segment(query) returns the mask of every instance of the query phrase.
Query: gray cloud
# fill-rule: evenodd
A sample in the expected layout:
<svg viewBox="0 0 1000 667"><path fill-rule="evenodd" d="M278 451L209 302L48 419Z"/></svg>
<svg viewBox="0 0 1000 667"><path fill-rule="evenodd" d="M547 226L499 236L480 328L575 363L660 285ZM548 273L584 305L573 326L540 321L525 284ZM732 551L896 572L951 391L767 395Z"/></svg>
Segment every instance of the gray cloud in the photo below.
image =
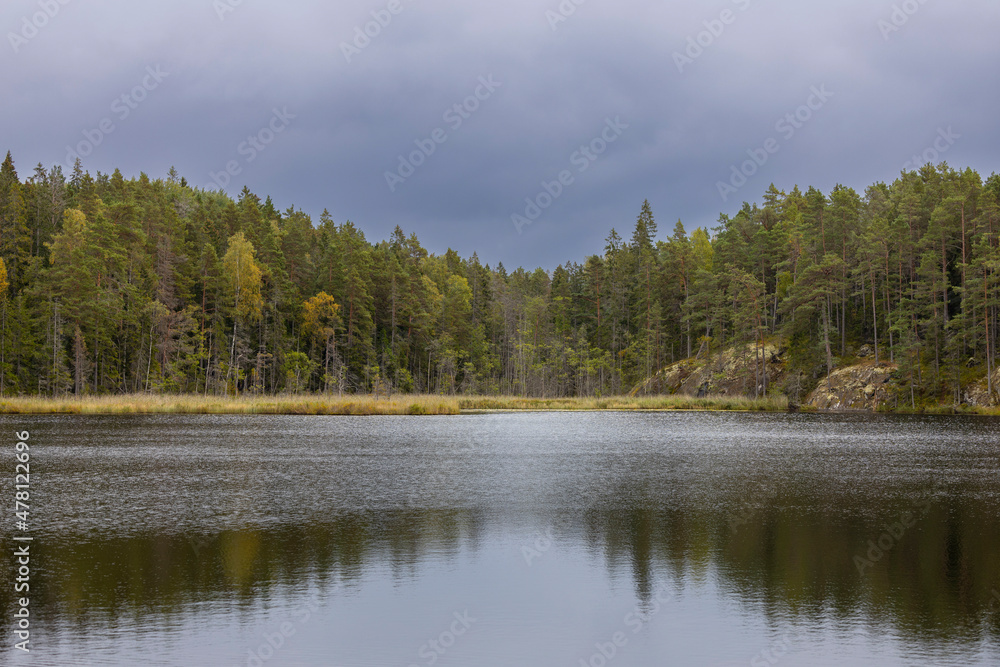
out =
<svg viewBox="0 0 1000 667"><path fill-rule="evenodd" d="M389 0L273 3L245 0L220 20L212 0L180 0L173 3L71 0L15 53L8 36L0 47L0 127L24 177L36 163L64 163L67 152L109 117L116 126L84 160L87 169L162 176L172 164L195 185L204 185L232 159L241 169L227 190L235 196L244 184L284 208L294 205L316 216L327 207L337 221L352 219L373 240L386 237L397 223L439 254L449 247L495 264L551 267L599 251L612 225L627 237L644 198L650 199L664 237L679 217L689 229L714 224L720 212L734 213L744 199L755 202L772 181L781 188L814 185L826 191L839 182L861 189L875 180L894 180L905 161L932 145L940 127L962 135L941 158L989 174L997 167L997 35L1000 8L985 0L956 5L928 0L886 39L878 21L890 19L899 1L804 3L787 0L696 3L587 0L553 30L545 12L559 10L560 0L522 0L484 5L426 0L400 0L401 11L348 63L341 49ZM619 116L630 127L520 236L510 220L569 164L573 152L599 135L606 118ZM728 202L721 201L716 184L773 136L781 147ZM437 127L449 138L393 193L384 176ZM786 141L774 123L806 102L811 87L825 85L835 95ZM492 75L503 85L455 130L443 118L444 111L474 93L479 77ZM170 75L122 120L111 103L142 83L147 67L161 66ZM276 107L296 116L251 162L240 151L241 143L266 128ZM726 10L732 20L680 73L673 57ZM0 31L17 34L39 7L38 1L12 0L0 8Z"/></svg>

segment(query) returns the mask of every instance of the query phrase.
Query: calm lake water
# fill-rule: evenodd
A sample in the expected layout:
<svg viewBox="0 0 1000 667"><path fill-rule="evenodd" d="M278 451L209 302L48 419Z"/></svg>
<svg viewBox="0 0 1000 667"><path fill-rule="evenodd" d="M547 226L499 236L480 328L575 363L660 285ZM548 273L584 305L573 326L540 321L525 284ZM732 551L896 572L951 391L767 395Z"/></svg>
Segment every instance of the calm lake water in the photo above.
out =
<svg viewBox="0 0 1000 667"><path fill-rule="evenodd" d="M1000 662L1000 548L1000 421L986 418L702 413L522 413L413 418L197 416L3 417L2 506L13 506L13 430L31 431L31 654L14 650L14 511L2 520L2 665L371 666L539 666L994 665Z"/></svg>

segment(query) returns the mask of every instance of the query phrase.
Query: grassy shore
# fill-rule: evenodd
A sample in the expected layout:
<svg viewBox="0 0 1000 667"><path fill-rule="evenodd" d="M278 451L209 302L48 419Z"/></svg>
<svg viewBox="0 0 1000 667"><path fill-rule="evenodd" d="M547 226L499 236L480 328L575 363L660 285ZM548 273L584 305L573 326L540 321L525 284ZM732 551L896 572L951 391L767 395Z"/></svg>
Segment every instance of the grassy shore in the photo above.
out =
<svg viewBox="0 0 1000 667"><path fill-rule="evenodd" d="M788 403L786 397L773 397L756 399L740 397L714 396L699 398L683 396L655 396L635 397L620 396L601 398L555 398L551 399L507 397L464 397L459 399L462 411L568 411L579 410L602 411L677 411L690 410L713 411L743 411L764 412L787 411Z"/></svg>
<svg viewBox="0 0 1000 667"><path fill-rule="evenodd" d="M22 397L0 399L0 414L278 414L301 415L452 415L467 412L502 411L650 411L662 410L787 411L787 401L783 398L754 399L735 397L718 397L694 398L679 396L544 399L538 398L413 395L396 395L391 397L306 395L292 396L208 397L196 395L140 395L50 398Z"/></svg>
<svg viewBox="0 0 1000 667"><path fill-rule="evenodd" d="M895 412L899 414L920 414L943 415L968 415L991 416L1000 416L1000 406L994 406L990 407L963 405L956 407L953 405L940 405L920 408L913 410L906 406L902 406Z"/></svg>
<svg viewBox="0 0 1000 667"><path fill-rule="evenodd" d="M394 415L417 414L459 414L458 400L450 397L401 395L378 399L368 396L312 396L308 395L227 397L192 395L139 395L50 398L29 397L0 399L0 413L13 414L278 414L301 415Z"/></svg>

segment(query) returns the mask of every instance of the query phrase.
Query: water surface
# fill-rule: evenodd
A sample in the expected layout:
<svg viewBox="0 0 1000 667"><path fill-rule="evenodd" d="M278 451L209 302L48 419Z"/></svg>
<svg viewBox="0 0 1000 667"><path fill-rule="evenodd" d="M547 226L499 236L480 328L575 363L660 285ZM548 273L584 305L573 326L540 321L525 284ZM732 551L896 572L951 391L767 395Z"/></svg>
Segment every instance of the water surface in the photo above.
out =
<svg viewBox="0 0 1000 667"><path fill-rule="evenodd" d="M28 428L32 435L32 653L12 650L14 597L11 585L0 587L4 632L0 663L14 665L195 665L229 666L594 665L987 665L1000 663L1000 515L1000 420L970 417L684 413L520 413L435 417L120 416L2 417L7 433ZM13 498L13 439L9 443L0 495ZM13 558L0 560L1 580L13 582ZM4 545L13 533L13 516L3 522Z"/></svg>

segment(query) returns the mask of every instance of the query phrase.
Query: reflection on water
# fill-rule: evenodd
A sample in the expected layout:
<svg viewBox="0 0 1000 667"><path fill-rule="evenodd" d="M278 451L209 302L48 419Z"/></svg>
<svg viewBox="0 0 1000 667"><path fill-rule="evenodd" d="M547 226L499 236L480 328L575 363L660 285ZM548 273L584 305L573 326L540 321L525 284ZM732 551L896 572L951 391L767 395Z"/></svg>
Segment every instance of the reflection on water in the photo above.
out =
<svg viewBox="0 0 1000 667"><path fill-rule="evenodd" d="M2 664L78 665L520 665L997 664L1000 633L999 421L977 418L711 414L604 414L481 415L443 418L209 417L181 416L3 418L4 427L32 430L33 554L31 656L0 646ZM0 587L5 637L12 637L15 594L8 584ZM2 581L13 581L13 559L0 560ZM12 480L5 474L1 494L12 496Z"/></svg>

